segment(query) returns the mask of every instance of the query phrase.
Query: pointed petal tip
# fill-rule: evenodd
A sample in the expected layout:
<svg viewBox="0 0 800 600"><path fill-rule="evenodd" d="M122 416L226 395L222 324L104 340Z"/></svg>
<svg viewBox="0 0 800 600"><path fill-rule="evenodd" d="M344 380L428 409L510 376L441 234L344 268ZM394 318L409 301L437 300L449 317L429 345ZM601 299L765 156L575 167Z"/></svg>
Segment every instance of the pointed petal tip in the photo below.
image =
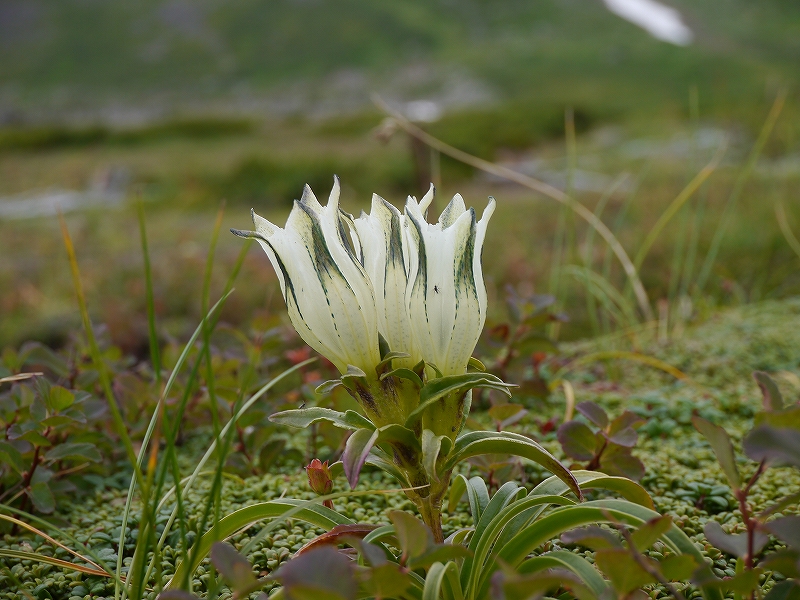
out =
<svg viewBox="0 0 800 600"><path fill-rule="evenodd" d="M431 183L428 191L419 202L420 211L424 213L428 209L432 202L434 198L435 194L435 186Z"/></svg>
<svg viewBox="0 0 800 600"><path fill-rule="evenodd" d="M256 232L250 231L240 230L232 228L231 227L230 232L239 237L248 239L252 238L257 237Z"/></svg>

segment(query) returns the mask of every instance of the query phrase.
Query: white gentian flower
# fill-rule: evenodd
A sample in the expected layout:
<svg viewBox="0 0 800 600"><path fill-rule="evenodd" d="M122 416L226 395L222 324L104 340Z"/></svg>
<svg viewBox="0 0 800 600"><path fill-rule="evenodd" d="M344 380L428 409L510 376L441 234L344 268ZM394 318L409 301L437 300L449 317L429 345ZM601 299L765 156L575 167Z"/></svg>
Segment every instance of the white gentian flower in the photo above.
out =
<svg viewBox="0 0 800 600"><path fill-rule="evenodd" d="M285 228L281 229L252 212L256 232L232 231L237 235L256 238L264 249L276 271L292 324L306 343L333 363L344 374L350 364L370 373L381 360L378 339L378 324L373 287L360 261L345 234L343 214L339 210L339 182L336 178L327 206L323 207L317 200L309 187L305 187L301 200L295 202Z"/></svg>
<svg viewBox="0 0 800 600"><path fill-rule="evenodd" d="M445 375L455 375L464 373L484 325L486 316L487 298L481 267L481 255L487 224L495 208L495 202L492 198L477 223L474 208L466 209L463 199L458 193L444 210L436 224L427 223L424 213L431 200L426 196L419 205L414 198L409 197L405 210L410 252L407 298L414 337L425 361L433 364Z"/></svg>
<svg viewBox="0 0 800 600"><path fill-rule="evenodd" d="M354 222L360 249L362 263L371 281L375 295L379 328L391 351L408 353L410 358L397 361L411 367L420 361L421 357L414 339L406 295L408 284L409 258L409 239L406 233L406 217L395 207L379 196L373 195L370 214L363 213Z"/></svg>
<svg viewBox="0 0 800 600"><path fill-rule="evenodd" d="M409 196L404 213L374 194L370 213L354 219L339 209L339 184L336 178L327 207L321 207L308 186L294 206L284 230L253 213L256 232L233 231L238 235L257 238L276 270L291 321L303 339L344 373L351 364L372 378L381 359L378 334L384 337L391 351L410 355L395 366L413 366L423 359L446 375L464 374L485 321L487 300L481 266L481 253L487 224L496 205L492 198L478 222L473 208L466 209L462 196L456 195L435 224L426 223L425 214L433 199L433 186L420 202Z"/></svg>

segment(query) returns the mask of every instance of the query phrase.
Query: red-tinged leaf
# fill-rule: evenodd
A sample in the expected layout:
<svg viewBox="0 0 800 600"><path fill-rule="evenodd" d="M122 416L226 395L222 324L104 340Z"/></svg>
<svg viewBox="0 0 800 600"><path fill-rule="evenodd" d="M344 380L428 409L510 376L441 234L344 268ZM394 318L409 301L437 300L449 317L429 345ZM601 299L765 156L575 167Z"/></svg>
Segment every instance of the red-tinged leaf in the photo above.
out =
<svg viewBox="0 0 800 600"><path fill-rule="evenodd" d="M732 534L726 533L717 521L708 521L704 528L704 533L709 542L719 549L734 556L742 558L746 556L748 552L748 538L746 533L736 534ZM769 541L769 536L757 530L754 537L754 554L758 554Z"/></svg>
<svg viewBox="0 0 800 600"><path fill-rule="evenodd" d="M698 416L693 416L692 421L695 427L707 440L711 446L723 471L731 486L735 490L740 489L740 477L736 463L734 451L730 438L726 431L721 427L710 422Z"/></svg>
<svg viewBox="0 0 800 600"><path fill-rule="evenodd" d="M352 489L355 489L359 478L360 472L371 450L378 438L379 434L378 430L372 430L364 428L356 431L348 438L342 458L345 475Z"/></svg>
<svg viewBox="0 0 800 600"><path fill-rule="evenodd" d="M630 448L614 445L608 445L601 455L599 470L609 475L624 477L638 482L644 476L645 470L644 465L641 460L631 454Z"/></svg>
<svg viewBox="0 0 800 600"><path fill-rule="evenodd" d="M296 552L295 556L299 556L312 550L326 545L335 547L342 543L349 543L354 539L362 539L379 526L370 524L346 524L336 526L329 531L320 535L306 543Z"/></svg>
<svg viewBox="0 0 800 600"><path fill-rule="evenodd" d="M211 561L214 566L236 592L240 593L250 591L256 583L256 578L251 565L246 558L239 553L234 547L227 543L223 542L217 542L212 545L210 556Z"/></svg>
<svg viewBox="0 0 800 600"><path fill-rule="evenodd" d="M777 571L786 577L793 578L800 578L800 551L796 550L785 550L771 553L770 553L758 564L766 570L771 571Z"/></svg>
<svg viewBox="0 0 800 600"><path fill-rule="evenodd" d="M638 434L632 427L626 427L612 434L605 434L610 443L625 447L630 448L635 446L638 440Z"/></svg>
<svg viewBox="0 0 800 600"><path fill-rule="evenodd" d="M764 410L769 411L778 411L784 408L784 403L782 395L776 383L766 372L760 371L754 371L753 375L762 393Z"/></svg>
<svg viewBox="0 0 800 600"><path fill-rule="evenodd" d="M800 550L800 516L796 515L791 515L776 519L766 524L765 528L771 533L787 544L791 548Z"/></svg>
<svg viewBox="0 0 800 600"><path fill-rule="evenodd" d="M291 600L326 599L340 598L346 600L354 600L357 592L357 584L355 580L353 562L334 548L329 546L323 546L303 554L289 561L280 567L275 576L283 586L287 598Z"/></svg>
<svg viewBox="0 0 800 600"><path fill-rule="evenodd" d="M645 419L635 413L630 411L626 411L611 421L608 430L609 435L613 436L619 431L630 427L635 429L637 426L645 422Z"/></svg>
<svg viewBox="0 0 800 600"><path fill-rule="evenodd" d="M557 433L557 438L567 456L576 460L580 460L587 461L593 459L598 448L598 441L594 432L585 424L579 421L568 421L560 426Z"/></svg>
<svg viewBox="0 0 800 600"><path fill-rule="evenodd" d="M622 548L619 538L610 531L596 526L590 526L579 528L566 532L561 535L561 541L565 544L572 544L584 546L596 550L607 548Z"/></svg>
<svg viewBox="0 0 800 600"><path fill-rule="evenodd" d="M600 406L593 402L589 401L585 401L578 403L575 407L576 410L587 418L592 423L604 430L609 426L609 419L607 413Z"/></svg>
<svg viewBox="0 0 800 600"><path fill-rule="evenodd" d="M760 425L747 434L743 442L743 447L746 455L752 459L759 462L765 460L770 464L787 464L800 468L800 431L786 428L778 428L767 425Z"/></svg>
<svg viewBox="0 0 800 600"><path fill-rule="evenodd" d="M769 593L765 596L764 600L800 600L800 582L793 580L778 582L771 589Z"/></svg>

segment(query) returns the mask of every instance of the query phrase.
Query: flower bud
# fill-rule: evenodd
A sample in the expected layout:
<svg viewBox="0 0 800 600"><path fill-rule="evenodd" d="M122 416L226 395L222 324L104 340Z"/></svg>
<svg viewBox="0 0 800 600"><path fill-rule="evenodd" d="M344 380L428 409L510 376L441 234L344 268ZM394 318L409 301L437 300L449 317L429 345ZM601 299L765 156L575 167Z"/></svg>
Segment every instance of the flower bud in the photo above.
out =
<svg viewBox="0 0 800 600"><path fill-rule="evenodd" d="M305 467L311 489L318 495L323 496L331 493L333 484L329 468L328 461L322 462L319 459L315 458Z"/></svg>

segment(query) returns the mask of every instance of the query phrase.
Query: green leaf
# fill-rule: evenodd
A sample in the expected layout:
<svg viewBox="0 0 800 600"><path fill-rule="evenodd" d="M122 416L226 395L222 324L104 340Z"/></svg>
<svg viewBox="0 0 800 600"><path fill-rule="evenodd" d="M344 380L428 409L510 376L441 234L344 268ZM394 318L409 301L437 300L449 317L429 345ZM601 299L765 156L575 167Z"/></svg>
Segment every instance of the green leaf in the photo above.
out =
<svg viewBox="0 0 800 600"><path fill-rule="evenodd" d="M75 402L75 397L73 393L62 386L54 385L50 389L47 401L48 406L52 412L59 412L71 406Z"/></svg>
<svg viewBox="0 0 800 600"><path fill-rule="evenodd" d="M762 393L764 410L769 411L778 411L784 408L784 401L781 393L776 383L766 372L760 371L754 371L753 375Z"/></svg>
<svg viewBox="0 0 800 600"><path fill-rule="evenodd" d="M422 433L422 462L425 470L431 480L438 482L439 478L436 467L436 463L439 455L443 439L450 439L443 435L437 437L430 429L424 429Z"/></svg>
<svg viewBox="0 0 800 600"><path fill-rule="evenodd" d="M666 533L672 527L672 521L671 517L665 515L653 519L640 526L630 537L636 549L640 553L648 549Z"/></svg>
<svg viewBox="0 0 800 600"><path fill-rule="evenodd" d="M48 484L44 482L39 482L31 485L26 492L36 510L42 513L48 514L53 512L55 508L55 498Z"/></svg>
<svg viewBox="0 0 800 600"><path fill-rule="evenodd" d="M597 404L591 401L585 401L578 403L574 408L592 423L604 430L609 426L609 419L607 413Z"/></svg>
<svg viewBox="0 0 800 600"><path fill-rule="evenodd" d="M406 368L397 368L380 375L380 380L382 381L389 377L396 377L409 380L419 388L423 388L423 383L420 377L413 370Z"/></svg>
<svg viewBox="0 0 800 600"><path fill-rule="evenodd" d="M323 529L329 529L341 524L352 524L351 520L330 509L313 503L290 499L282 499L250 505L237 510L223 517L216 525L198 540L188 554L193 560L179 563L172 578L166 587L170 588L173 584L177 584L192 574L209 553L213 543L221 539L225 539L255 523L268 519L292 517Z"/></svg>
<svg viewBox="0 0 800 600"><path fill-rule="evenodd" d="M378 438L379 434L379 430L367 429L357 429L347 440L342 458L345 474L352 490L356 488L361 470L371 450Z"/></svg>
<svg viewBox="0 0 800 600"><path fill-rule="evenodd" d="M382 427L378 429L378 443L400 444L404 446L412 452L417 452L421 451L420 442L414 432L400 425L394 423Z"/></svg>
<svg viewBox="0 0 800 600"><path fill-rule="evenodd" d="M422 594L422 600L438 600L443 597L448 599L453 597L453 585L449 586L450 596L445 591L445 587L453 581L457 587L458 598L463 598L457 576L457 565L451 562L446 564L439 562L432 564L425 579L425 582Z"/></svg>
<svg viewBox="0 0 800 600"><path fill-rule="evenodd" d="M591 591L596 598L603 598L610 597L611 590L609 584L600 574L594 566L583 557L565 550L557 550L530 558L519 565L517 572L522 575L538 572L546 569L563 568L575 574Z"/></svg>
<svg viewBox="0 0 800 600"><path fill-rule="evenodd" d="M447 512L452 513L456 510L458 504L466 492L467 488L467 479L463 475L459 474L451 482L448 492L448 499Z"/></svg>
<svg viewBox="0 0 800 600"><path fill-rule="evenodd" d="M800 406L793 405L785 409L756 413L753 423L757 426L764 424L770 425L776 428L790 428L796 430L800 430Z"/></svg>
<svg viewBox="0 0 800 600"><path fill-rule="evenodd" d="M403 554L402 562L405 563L410 560L422 556L434 543L434 539L431 530L420 520L406 512L396 511L388 511L388 516L394 526L395 532Z"/></svg>
<svg viewBox="0 0 800 600"><path fill-rule="evenodd" d="M582 422L573 420L563 423L559 428L557 434L557 438L567 456L576 460L588 461L594 458L598 447L598 440L596 435L587 425Z"/></svg>
<svg viewBox="0 0 800 600"><path fill-rule="evenodd" d="M349 410L344 413L323 407L311 407L307 408L289 410L276 413L269 417L269 421L279 424L299 428L304 428L318 421L327 421L340 428L355 430L362 428L374 428L373 424L365 417L354 411Z"/></svg>
<svg viewBox="0 0 800 600"><path fill-rule="evenodd" d="M326 395L333 391L336 387L343 385L342 379L338 378L332 380L328 380L324 382L315 388L315 394L320 395Z"/></svg>
<svg viewBox="0 0 800 600"><path fill-rule="evenodd" d="M430 380L420 389L420 402L416 409L407 417L406 427L413 428L414 424L421 418L426 408L436 401L450 395L458 396L465 393L471 389L480 387L494 389L502 392L510 397L509 388L515 385L505 383L494 375L478 372L471 372L460 375L453 375Z"/></svg>
<svg viewBox="0 0 800 600"><path fill-rule="evenodd" d="M55 446L46 453L45 459L50 462L68 459L84 459L93 462L98 462L102 460L102 456L93 444L85 443L65 443Z"/></svg>
<svg viewBox="0 0 800 600"><path fill-rule="evenodd" d="M559 568L555 568L546 572L539 572L529 575L520 575L511 571L507 572L499 571L494 574L492 578L493 589L502 591L504 600L529 600L548 596L548 592L554 592L562 588L569 590L569 597L574 597L580 600L597 600L597 596L571 571Z"/></svg>
<svg viewBox="0 0 800 600"><path fill-rule="evenodd" d="M582 499L582 493L575 478L565 466L537 443L521 435L508 432L469 432L458 437L453 449L444 466L444 470L449 470L468 458L479 455L497 453L514 455L529 459L539 464L564 481L568 486L578 497Z"/></svg>
<svg viewBox="0 0 800 600"><path fill-rule="evenodd" d="M653 510L655 509L652 499L644 488L636 482L624 477L611 476L595 471L577 470L572 472L579 483L582 490L601 489L615 492L627 500ZM547 479L538 485L531 491L531 495L545 495L554 494L559 495L567 493L570 489L558 478L554 476Z"/></svg>
<svg viewBox="0 0 800 600"><path fill-rule="evenodd" d="M595 554L595 565L607 576L615 590L620 596L624 596L644 585L656 582L656 579L640 566L627 549L606 549L598 550Z"/></svg>
<svg viewBox="0 0 800 600"><path fill-rule="evenodd" d="M743 448L746 455L752 459L759 462L765 460L772 464L787 464L800 468L800 432L795 429L778 428L767 425L760 425L749 432L743 441Z"/></svg>
<svg viewBox="0 0 800 600"><path fill-rule="evenodd" d="M684 554L679 555L673 555L666 558L659 562L659 567L664 577L671 581L685 581L689 580L693 573L697 570L698 564L694 557Z"/></svg>
<svg viewBox="0 0 800 600"><path fill-rule="evenodd" d="M733 489L736 490L740 489L740 476L736 466L734 450L730 438L727 433L722 427L715 425L704 419L698 416L693 416L692 421L696 429L708 440L727 479Z"/></svg>
<svg viewBox="0 0 800 600"><path fill-rule="evenodd" d="M369 575L365 583L367 588L372 596L378 598L396 598L403 597L406 591L411 584L409 576L402 569L398 564L388 562L379 566L369 569Z"/></svg>
<svg viewBox="0 0 800 600"><path fill-rule="evenodd" d="M522 530L501 548L493 560L506 563L513 568L519 564L534 550L542 544L568 530L584 525L613 521L638 526L658 516L657 512L623 500L610 499L590 501L574 505L555 508L531 525ZM673 525L661 539L672 552L692 555L699 564L705 564L705 558L690 539L680 529ZM709 586L704 586L703 593L707 600L723 600L719 590ZM485 597L489 585L488 576L482 576L480 585L477 590L476 597ZM483 567L487 573L491 571L492 564L488 564Z"/></svg>
<svg viewBox="0 0 800 600"><path fill-rule="evenodd" d="M483 362L478 359L474 357L470 357L468 361L468 367L472 367L474 369L478 371L484 372L486 371L486 367Z"/></svg>
<svg viewBox="0 0 800 600"><path fill-rule="evenodd" d="M217 542L212 545L210 556L211 561L214 566L225 579L232 589L236 591L238 596L248 593L256 584L256 578L251 565L246 558L239 553L234 547L227 543L223 542Z"/></svg>
<svg viewBox="0 0 800 600"><path fill-rule="evenodd" d="M4 441L0 441L0 464L9 464L16 472L21 474L25 469L22 458L22 454L13 446L7 442Z"/></svg>
<svg viewBox="0 0 800 600"><path fill-rule="evenodd" d="M382 375L386 370L391 370L391 365L393 360L397 358L410 358L410 354L403 352L399 352L391 351L384 355L382 359L375 368L376 372L378 376Z"/></svg>

